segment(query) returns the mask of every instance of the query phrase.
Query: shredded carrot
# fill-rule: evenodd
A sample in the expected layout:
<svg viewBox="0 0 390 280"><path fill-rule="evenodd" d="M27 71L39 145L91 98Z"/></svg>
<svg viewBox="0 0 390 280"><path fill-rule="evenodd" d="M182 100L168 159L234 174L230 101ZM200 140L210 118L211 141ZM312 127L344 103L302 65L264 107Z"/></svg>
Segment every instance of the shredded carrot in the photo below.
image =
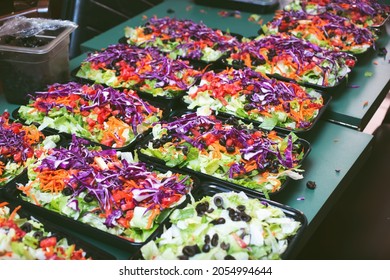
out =
<svg viewBox="0 0 390 280"><path fill-rule="evenodd" d="M14 220L15 216L16 216L17 212L21 207L21 205L18 205L18 206L14 208L14 209L9 216L8 220L10 221Z"/></svg>
<svg viewBox="0 0 390 280"><path fill-rule="evenodd" d="M146 227L146 229L150 229L152 226L152 224L155 218L160 214L160 210L157 208L156 208L152 210L151 209L152 213L149 217L148 220Z"/></svg>
<svg viewBox="0 0 390 280"><path fill-rule="evenodd" d="M8 202L1 202L0 205L0 207L3 207L9 204Z"/></svg>
<svg viewBox="0 0 390 280"><path fill-rule="evenodd" d="M55 170L53 171L49 170L38 173L37 178L39 181L39 186L42 191L58 193L62 191L65 187L65 179L69 178L69 173L65 170L59 169L61 170Z"/></svg>

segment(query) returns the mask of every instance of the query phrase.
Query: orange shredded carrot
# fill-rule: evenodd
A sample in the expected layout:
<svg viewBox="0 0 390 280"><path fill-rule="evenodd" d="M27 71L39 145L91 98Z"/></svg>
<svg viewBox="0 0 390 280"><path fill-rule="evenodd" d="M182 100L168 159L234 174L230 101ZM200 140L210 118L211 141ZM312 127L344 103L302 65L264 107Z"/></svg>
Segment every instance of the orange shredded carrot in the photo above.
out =
<svg viewBox="0 0 390 280"><path fill-rule="evenodd" d="M8 202L1 202L0 204L0 208L5 206L9 204Z"/></svg>
<svg viewBox="0 0 390 280"><path fill-rule="evenodd" d="M15 216L16 216L17 212L21 207L21 205L18 205L18 206L14 208L14 209L9 216L8 220L10 221L14 220Z"/></svg>
<svg viewBox="0 0 390 280"><path fill-rule="evenodd" d="M146 229L150 229L152 226L152 224L155 218L160 214L160 210L157 208L156 208L152 210L151 209L152 213L149 217L148 220L146 227Z"/></svg>

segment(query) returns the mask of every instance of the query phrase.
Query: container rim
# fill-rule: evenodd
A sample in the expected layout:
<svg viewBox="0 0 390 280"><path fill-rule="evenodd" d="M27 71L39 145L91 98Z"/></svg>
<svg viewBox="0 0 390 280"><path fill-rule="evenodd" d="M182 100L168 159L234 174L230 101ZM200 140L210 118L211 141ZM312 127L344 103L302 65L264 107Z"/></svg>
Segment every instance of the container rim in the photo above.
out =
<svg viewBox="0 0 390 280"><path fill-rule="evenodd" d="M49 52L61 42L65 39L65 37L75 30L76 27L75 27L69 26L71 27L67 27L57 36L51 41L43 46L34 48L24 47L20 47L0 44L0 51L4 51L21 53L36 54L45 54Z"/></svg>

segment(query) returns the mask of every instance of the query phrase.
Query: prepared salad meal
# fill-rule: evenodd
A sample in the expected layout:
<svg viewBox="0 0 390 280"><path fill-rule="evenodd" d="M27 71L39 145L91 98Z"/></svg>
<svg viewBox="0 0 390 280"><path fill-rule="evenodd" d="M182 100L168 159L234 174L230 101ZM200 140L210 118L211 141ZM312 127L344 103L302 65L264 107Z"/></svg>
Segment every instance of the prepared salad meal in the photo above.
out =
<svg viewBox="0 0 390 280"><path fill-rule="evenodd" d="M42 222L32 217L21 217L19 213L21 206L18 206L12 209L8 206L8 202L0 202L0 259L5 260L11 260L15 259L26 260L88 260L92 259L84 249L71 242L65 237L60 234L47 230Z"/></svg>
<svg viewBox="0 0 390 280"><path fill-rule="evenodd" d="M329 50L322 48L317 45L296 37L285 34L274 34L276 35L260 36L252 40L246 40L234 51L225 59L225 63L236 68L248 67L258 72L272 76L279 76L305 85L309 85L325 89L336 86L342 82L347 76L355 65L356 59L353 55L343 52Z"/></svg>
<svg viewBox="0 0 390 280"><path fill-rule="evenodd" d="M9 119L10 115L8 112L4 112L0 117L0 188L4 186L13 179L22 173L25 168L33 159L33 158L41 153L43 149L54 147L60 139L58 135L54 136L46 136L33 125L23 125L20 123L14 122Z"/></svg>
<svg viewBox="0 0 390 280"><path fill-rule="evenodd" d="M269 193L278 193L288 178L302 179L300 165L309 148L305 146L294 133L282 137L274 131L263 131L250 124L246 125L232 117L223 122L212 115L208 116L202 116L195 113L187 113L180 117L174 118L170 121L163 121L153 127L152 136L139 147L140 156L145 155L154 161L158 159L170 167L187 168L191 170L225 182L230 182L248 190L253 190L267 197Z"/></svg>
<svg viewBox="0 0 390 280"><path fill-rule="evenodd" d="M145 133L151 126L155 122L159 121L162 117L162 110L153 106L139 97L135 91L131 90L120 91L116 89L98 84L89 85L72 82L62 84L57 83L48 86L46 91L35 92L31 97L28 104L19 107L18 112L18 117L26 123L40 123L39 130L48 127L64 133L73 134L103 145L114 148L120 148L128 146L139 136Z"/></svg>
<svg viewBox="0 0 390 280"><path fill-rule="evenodd" d="M88 146L86 140L73 137L71 144L68 148L54 148L48 156L42 157L28 168L28 182L17 187L21 192L18 198L77 221L99 230L127 240L131 242L144 242L157 228L169 212L184 201L194 185L194 180L187 175L149 168L145 163L134 161L131 153L114 150L103 150L98 146Z"/></svg>
<svg viewBox="0 0 390 280"><path fill-rule="evenodd" d="M363 27L378 27L384 24L384 23L388 18L390 14L390 6L382 4L375 0L294 0L283 8L288 11L293 10L298 11L302 10L309 14L315 15L320 13L329 12L347 18L357 25Z"/></svg>
<svg viewBox="0 0 390 280"><path fill-rule="evenodd" d="M176 259L183 260L254 260L281 259L288 248L291 240L295 237L302 226L302 222L286 215L283 209L258 199L249 197L244 192L222 192L209 196L205 196L201 200L188 204L184 209L176 209L169 218L171 225L164 231L160 237L147 243L141 247L142 258L148 260L161 260L165 259L172 260Z"/></svg>
<svg viewBox="0 0 390 280"><path fill-rule="evenodd" d="M198 61L212 62L216 61L234 46L238 43L238 39L234 36L217 29L213 29L207 26L203 22L198 23L188 19L181 19L166 17L161 18L151 17L144 25L135 27L125 27L125 37L128 44L145 47L150 46L156 47L161 51L169 54L170 58L183 58Z"/></svg>
<svg viewBox="0 0 390 280"><path fill-rule="evenodd" d="M324 104L324 100L320 92L310 88L305 88L295 83L285 82L267 78L256 72L248 68L236 70L232 68L228 68L219 72L209 71L204 74L199 85L191 87L188 92L183 98L184 102L188 104L189 109L197 109L201 111L206 112L210 110L218 112L222 112L242 118L242 119L260 122L260 127L267 129L271 129L278 127L293 131L302 131L311 128L319 113Z"/></svg>
<svg viewBox="0 0 390 280"><path fill-rule="evenodd" d="M308 14L303 11L290 11L278 10L275 14L274 19L263 25L261 30L267 35L281 33L286 33L305 40L325 48L337 51L343 51L355 54L364 53L375 44L376 35L366 28L360 27L354 24L346 18L327 12L316 15L312 15Z"/></svg>
<svg viewBox="0 0 390 280"><path fill-rule="evenodd" d="M77 77L116 88L128 88L137 89L152 96L167 97L174 97L180 94L196 82L202 72L190 65L188 61L177 59L173 59L151 47L146 48L142 48L125 44L109 45L105 50L89 53L87 58L82 62L80 67L76 74Z"/></svg>

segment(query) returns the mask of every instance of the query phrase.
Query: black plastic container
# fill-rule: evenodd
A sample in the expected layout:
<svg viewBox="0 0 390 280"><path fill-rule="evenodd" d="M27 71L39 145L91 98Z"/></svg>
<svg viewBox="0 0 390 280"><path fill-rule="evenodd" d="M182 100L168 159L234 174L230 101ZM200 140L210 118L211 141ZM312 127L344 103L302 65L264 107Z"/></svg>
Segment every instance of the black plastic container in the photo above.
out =
<svg viewBox="0 0 390 280"><path fill-rule="evenodd" d="M302 235L307 225L307 219L303 212L286 205L270 200L256 196L252 194L247 194L248 198L257 199L264 204L281 209L286 216L287 217L292 219L301 223L301 226L298 230L296 234L288 239L288 246L286 250L281 254L281 259L291 259L295 248L300 241ZM215 194L227 192L237 192L237 191L224 184L208 182L206 181L201 184L193 193L194 198L197 202L206 196L214 196ZM136 260L142 260L143 258L140 250L137 250L131 259ZM168 218L167 220L162 226L163 227L168 228L172 225ZM162 234L163 230L159 233Z"/></svg>
<svg viewBox="0 0 390 280"><path fill-rule="evenodd" d="M180 204L169 209L170 210L161 215L159 222L160 225L156 229L144 242L134 242L110 233L69 217L34 204L24 200L22 191L18 190L15 185L8 184L5 192L4 193L4 197L13 203L21 205L24 209L28 209L30 212L40 216L56 225L59 225L75 232L92 237L95 239L121 249L128 251L129 256L130 256L139 249L142 245L156 237L162 230L161 225L169 216L174 209L184 207L189 200L189 195L187 195L184 201ZM192 191L199 187L200 182L198 177L190 176L194 183ZM157 166L153 166L153 170L157 170L161 172L167 172L168 169ZM25 184L29 181L26 173L18 182Z"/></svg>
<svg viewBox="0 0 390 280"><path fill-rule="evenodd" d="M139 134L128 144L124 146L120 147L113 147L98 143L86 138L83 138L88 141L93 145L101 146L104 149L114 149L120 151L132 151L139 142L150 133L151 129L147 129L147 130ZM48 135L58 134L64 138L64 140L69 140L73 137L70 133L62 132L50 127L46 127L41 131ZM19 111L19 107L12 111L12 117L16 120L26 125L26 120L20 117ZM164 108L161 120L166 119L171 111ZM157 107L158 104L145 100L149 102L153 106ZM34 122L33 121L33 125L40 126L40 123ZM77 136L81 138L81 136Z"/></svg>
<svg viewBox="0 0 390 280"><path fill-rule="evenodd" d="M153 135L149 134L139 144L136 148L139 158L143 161L153 165L162 168L168 168L174 172L183 173L189 174L198 178L203 182L206 181L213 182L227 186L237 191L242 191L246 193L250 193L256 196L265 197L267 196L260 191L252 189L246 187L233 182L218 178L214 176L196 171L193 170L187 167L168 167L164 161L158 158L146 155L141 152L141 148L146 144L153 139ZM304 156L302 159L300 164L302 164L310 152L311 150L311 146L309 142L302 138L299 138L296 142L302 145L302 149L304 152ZM267 193L270 197L274 196L278 194L284 190L291 180L288 176L280 187L278 191ZM171 117L180 116L192 111L176 111L172 113ZM286 137L288 135L279 132L278 136L282 137ZM225 120L228 118L221 116L216 117L220 120ZM264 131L266 130L258 129Z"/></svg>
<svg viewBox="0 0 390 280"><path fill-rule="evenodd" d="M194 0L195 3L198 4L212 7L229 9L243 11L254 13L259 13L261 14L274 12L279 6L279 0Z"/></svg>
<svg viewBox="0 0 390 280"><path fill-rule="evenodd" d="M23 207L17 212L21 218L34 219L38 220L40 222L44 225L44 230L51 233L56 236L60 239L65 238L68 240L68 244L76 244L76 249L83 249L86 253L86 258L91 258L94 260L112 260L116 259L114 256L87 242L78 238L67 231L63 229L59 226L45 219L38 215L34 214ZM6 202L8 203L7 207L9 207L11 211L15 209L20 204L4 200L0 198L0 202Z"/></svg>

